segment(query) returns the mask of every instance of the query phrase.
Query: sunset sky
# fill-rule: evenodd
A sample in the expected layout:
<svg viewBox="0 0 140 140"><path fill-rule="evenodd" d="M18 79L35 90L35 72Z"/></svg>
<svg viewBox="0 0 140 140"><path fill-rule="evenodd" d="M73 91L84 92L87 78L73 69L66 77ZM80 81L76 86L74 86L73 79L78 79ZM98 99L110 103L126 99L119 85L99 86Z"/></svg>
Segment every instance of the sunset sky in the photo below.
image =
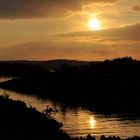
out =
<svg viewBox="0 0 140 140"><path fill-rule="evenodd" d="M132 56L133 58L140 59L140 0L0 0L0 60L16 60L20 59L33 60L65 59L88 60L100 60L116 58L117 57Z"/></svg>

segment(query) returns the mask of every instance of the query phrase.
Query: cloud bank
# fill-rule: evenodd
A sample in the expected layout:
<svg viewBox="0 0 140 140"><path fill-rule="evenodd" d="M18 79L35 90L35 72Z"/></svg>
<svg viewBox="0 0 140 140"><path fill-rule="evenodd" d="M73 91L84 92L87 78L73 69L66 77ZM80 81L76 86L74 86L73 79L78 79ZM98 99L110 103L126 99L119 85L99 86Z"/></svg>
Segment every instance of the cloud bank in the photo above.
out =
<svg viewBox="0 0 140 140"><path fill-rule="evenodd" d="M19 18L34 18L49 17L60 16L64 15L70 10L78 10L84 5L91 3L111 3L117 1L115 0L0 0L0 18L8 18L12 19Z"/></svg>
<svg viewBox="0 0 140 140"><path fill-rule="evenodd" d="M0 50L0 59L3 60L17 60L21 59L30 60L38 60L59 59L66 59L87 60L99 60L110 59L120 57L128 56L132 56L132 57L140 60L140 54L139 56L140 48L140 34L139 32L140 28L140 24L132 26L130 26L119 29L114 30L107 29L109 30L98 31L97 33L93 32L92 33L88 32L82 32L81 36L80 33L76 34L77 33L66 35L54 36L43 42L29 42L23 43L9 47L1 49Z"/></svg>

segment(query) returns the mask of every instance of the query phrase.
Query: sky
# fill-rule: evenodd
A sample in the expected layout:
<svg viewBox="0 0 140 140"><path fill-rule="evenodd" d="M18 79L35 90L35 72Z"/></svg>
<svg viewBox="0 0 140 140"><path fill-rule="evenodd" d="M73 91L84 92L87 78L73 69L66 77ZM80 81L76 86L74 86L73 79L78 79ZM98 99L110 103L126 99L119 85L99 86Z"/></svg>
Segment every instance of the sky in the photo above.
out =
<svg viewBox="0 0 140 140"><path fill-rule="evenodd" d="M91 60L100 60L117 58L118 57L131 56L136 59L140 59L140 14L140 0L0 0L0 60L39 60L62 59Z"/></svg>

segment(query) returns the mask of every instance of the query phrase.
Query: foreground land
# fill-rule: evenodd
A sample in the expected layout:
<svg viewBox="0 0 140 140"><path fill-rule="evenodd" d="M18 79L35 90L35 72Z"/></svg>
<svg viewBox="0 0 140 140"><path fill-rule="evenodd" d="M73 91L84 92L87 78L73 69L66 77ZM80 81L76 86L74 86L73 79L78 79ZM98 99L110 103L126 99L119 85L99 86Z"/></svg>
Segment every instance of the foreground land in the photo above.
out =
<svg viewBox="0 0 140 140"><path fill-rule="evenodd" d="M16 140L29 140L27 139L34 140L41 140L45 139L54 140L59 139L66 140L70 140L70 137L66 134L62 132L61 128L62 124L59 123L51 118L48 118L46 115L48 114L38 112L38 111L31 107L29 108L27 108L25 103L20 101L15 101L5 96L0 96L0 139L3 140L7 140L11 139Z"/></svg>
<svg viewBox="0 0 140 140"><path fill-rule="evenodd" d="M12 90L27 94L33 94L39 96L43 98L49 98L59 102L66 106L68 105L77 106L83 106L92 109L97 112L110 113L117 113L115 112L124 113L128 113L136 116L140 116L140 111L138 108L140 105L140 99L139 95L140 85L140 61L134 60L130 57L121 58L112 60L108 60L101 62L95 62L85 63L81 62L77 65L69 65L66 60L60 67L55 69L55 66L53 66L53 69L46 69L46 67L39 65L16 63L15 62L9 63L11 62L0 63L0 75L16 76L17 78L0 84L0 87L3 88Z"/></svg>
<svg viewBox="0 0 140 140"><path fill-rule="evenodd" d="M25 103L20 101L15 101L11 99L8 98L8 96L0 96L0 139L3 140L7 140L11 139L16 140L41 140L45 139L52 140L93 140L97 139L93 136L89 135L88 134L86 138L72 138L70 137L65 133L61 130L61 124L51 118L48 111L45 113L41 113L37 111L33 108L32 107L28 108L27 108ZM111 136L109 137L101 136L100 140L121 140L121 138L116 136L112 137ZM135 137L124 139L127 140L140 140L140 137L135 136Z"/></svg>

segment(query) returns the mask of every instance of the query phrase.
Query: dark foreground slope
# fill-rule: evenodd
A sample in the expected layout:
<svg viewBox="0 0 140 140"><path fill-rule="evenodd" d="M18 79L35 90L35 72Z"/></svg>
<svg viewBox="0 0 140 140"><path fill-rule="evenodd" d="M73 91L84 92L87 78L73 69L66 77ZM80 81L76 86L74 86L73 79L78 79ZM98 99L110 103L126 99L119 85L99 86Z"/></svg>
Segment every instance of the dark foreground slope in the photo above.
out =
<svg viewBox="0 0 140 140"><path fill-rule="evenodd" d="M66 105L76 105L85 106L89 108L96 110L94 111L106 112L115 113L113 112L129 113L137 115L140 115L140 111L138 108L140 105L140 98L139 94L140 88L140 62L133 59L129 57L124 58L111 60L111 61L108 60L103 62L93 63L88 64L90 65L73 66L69 66L66 64L62 65L60 69L54 72L44 71L34 74L30 76L22 77L6 82L0 84L0 87L17 91L28 94L34 94L39 96L43 98L50 98L54 100L58 101Z"/></svg>
<svg viewBox="0 0 140 140"><path fill-rule="evenodd" d="M39 112L32 108L27 108L25 104L26 103L24 103L20 101L14 101L11 99L5 98L7 97L0 96L0 140L41 140L45 139L52 140L70 140L70 137L66 134L64 133L60 130L61 124L52 119L47 118L45 115Z"/></svg>

